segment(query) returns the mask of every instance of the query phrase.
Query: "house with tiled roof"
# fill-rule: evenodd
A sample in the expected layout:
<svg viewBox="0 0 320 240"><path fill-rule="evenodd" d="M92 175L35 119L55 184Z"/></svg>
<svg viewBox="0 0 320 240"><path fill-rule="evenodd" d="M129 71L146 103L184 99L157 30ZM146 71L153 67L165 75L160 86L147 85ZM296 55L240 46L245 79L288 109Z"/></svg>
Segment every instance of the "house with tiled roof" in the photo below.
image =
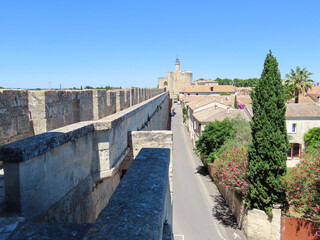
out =
<svg viewBox="0 0 320 240"><path fill-rule="evenodd" d="M316 127L320 127L320 106L314 103L309 104L307 103L300 103L296 104L286 104L286 120L287 132L289 136L289 143L291 144L291 148L288 153L288 159L299 159L303 150L305 149L304 136L307 131L312 128ZM252 104L247 104L244 109L249 118L252 119L253 113Z"/></svg>
<svg viewBox="0 0 320 240"><path fill-rule="evenodd" d="M188 85L190 86L186 86L179 91L180 97L181 98L184 94L184 96L191 95L219 95L223 93L235 94L235 87L234 87L230 85Z"/></svg>
<svg viewBox="0 0 320 240"><path fill-rule="evenodd" d="M206 98L198 99L186 103L187 111L187 120L186 124L187 124L189 130L189 134L193 144L195 144L195 141L199 139L199 137L204 129L204 127L212 121L219 120L217 121L222 121L226 118L233 118L239 116L249 121L249 118L243 110L233 108L234 95L231 102L229 98L226 102L231 105L223 104L223 99L227 97L232 97L230 96L218 96L220 101L218 103L216 96L206 96Z"/></svg>

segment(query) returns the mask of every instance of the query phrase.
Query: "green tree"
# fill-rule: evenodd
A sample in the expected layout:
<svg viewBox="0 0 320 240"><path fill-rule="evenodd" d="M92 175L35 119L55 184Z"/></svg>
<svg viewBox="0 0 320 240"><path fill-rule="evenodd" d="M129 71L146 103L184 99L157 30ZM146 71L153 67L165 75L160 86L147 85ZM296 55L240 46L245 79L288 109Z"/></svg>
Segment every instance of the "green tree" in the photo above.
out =
<svg viewBox="0 0 320 240"><path fill-rule="evenodd" d="M186 120L187 108L185 107L182 108L183 119L183 123L186 123Z"/></svg>
<svg viewBox="0 0 320 240"><path fill-rule="evenodd" d="M252 143L249 148L248 153L248 176L251 187L248 196L247 201L249 209L255 208L263 210L270 216L272 216L272 204L279 203L286 207L287 205L285 191L283 191L284 185L280 178L286 173L286 167L287 151L289 147L287 136L285 114L286 110L284 90L282 83L277 61L270 51L266 58L263 71L260 79L255 88L251 93L253 112L253 118L251 122L252 134Z"/></svg>
<svg viewBox="0 0 320 240"><path fill-rule="evenodd" d="M304 135L304 139L306 146L307 149L309 150L313 150L320 147L320 127L316 127L308 130L308 132Z"/></svg>
<svg viewBox="0 0 320 240"><path fill-rule="evenodd" d="M219 148L223 145L226 140L235 134L235 130L232 126L230 119L226 119L222 122L218 121L212 122L207 125L199 138L200 139L196 141L196 152L206 156L210 156L211 161L212 161L214 157L213 156L218 153Z"/></svg>
<svg viewBox="0 0 320 240"><path fill-rule="evenodd" d="M295 103L299 103L299 94L303 93L307 93L308 90L313 88L312 87L314 82L310 77L313 73L307 72L306 68L300 69L300 68L298 65L295 72L292 68L290 74L286 74L287 79L285 83L294 95L295 97Z"/></svg>
<svg viewBox="0 0 320 240"><path fill-rule="evenodd" d="M235 96L234 101L234 108L238 109L236 108L238 108L237 100L237 96Z"/></svg>

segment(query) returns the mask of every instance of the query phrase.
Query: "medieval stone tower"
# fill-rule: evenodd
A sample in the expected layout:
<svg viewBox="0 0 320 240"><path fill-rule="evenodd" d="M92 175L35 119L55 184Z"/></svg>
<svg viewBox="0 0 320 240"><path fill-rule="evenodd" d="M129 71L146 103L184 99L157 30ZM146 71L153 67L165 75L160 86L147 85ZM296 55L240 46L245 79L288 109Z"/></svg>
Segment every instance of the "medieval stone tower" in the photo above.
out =
<svg viewBox="0 0 320 240"><path fill-rule="evenodd" d="M160 77L158 78L158 82L159 88L165 88L169 91L170 95L170 98L174 98L178 96L181 89L188 85L191 85L193 75L191 71L180 71L180 62L178 57L176 58L175 67L175 71L173 72L167 72L167 77Z"/></svg>

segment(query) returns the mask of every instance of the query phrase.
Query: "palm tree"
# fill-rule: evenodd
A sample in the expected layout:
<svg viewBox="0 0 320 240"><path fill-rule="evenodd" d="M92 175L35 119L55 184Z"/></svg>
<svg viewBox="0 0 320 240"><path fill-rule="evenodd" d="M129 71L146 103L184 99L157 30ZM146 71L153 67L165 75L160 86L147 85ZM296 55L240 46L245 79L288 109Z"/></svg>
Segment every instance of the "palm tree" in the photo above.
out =
<svg viewBox="0 0 320 240"><path fill-rule="evenodd" d="M286 74L287 79L285 83L289 89L291 89L293 95L294 93L295 99L295 103L299 103L299 94L303 93L307 93L308 90L313 88L312 87L314 82L310 77L313 73L307 72L306 68L300 69L300 68L298 65L295 72L292 68L290 74Z"/></svg>

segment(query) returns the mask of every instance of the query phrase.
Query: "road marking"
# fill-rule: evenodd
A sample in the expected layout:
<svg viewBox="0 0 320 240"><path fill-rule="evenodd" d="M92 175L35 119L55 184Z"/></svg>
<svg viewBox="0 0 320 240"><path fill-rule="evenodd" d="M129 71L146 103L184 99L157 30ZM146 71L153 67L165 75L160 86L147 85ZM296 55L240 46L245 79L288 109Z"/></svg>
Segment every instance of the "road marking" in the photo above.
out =
<svg viewBox="0 0 320 240"><path fill-rule="evenodd" d="M175 238L178 237L180 238L181 236L181 240L184 240L184 235L178 234L174 234L174 240L179 240Z"/></svg>
<svg viewBox="0 0 320 240"><path fill-rule="evenodd" d="M211 198L210 197L209 198L210 194L206 188L203 182L203 180L197 173L196 177L197 176L198 181L202 188L205 192L205 194L204 194L209 204L210 202L213 206L215 205ZM197 167L193 159L193 154L190 149L191 148L187 147L187 150L191 158L191 160L194 170ZM220 231L220 227L217 225L216 221L217 220L213 218L213 221L215 225L217 231L219 235L222 239L222 240L226 240L222 235ZM183 127L182 129L185 143L187 146L190 145L190 142L187 142L186 130ZM191 144L193 147L192 143ZM209 205L211 208L210 204ZM227 235L226 232L225 234Z"/></svg>
<svg viewBox="0 0 320 240"><path fill-rule="evenodd" d="M241 238L237 233L233 233L233 235L234 239L238 239L237 238L241 239Z"/></svg>

